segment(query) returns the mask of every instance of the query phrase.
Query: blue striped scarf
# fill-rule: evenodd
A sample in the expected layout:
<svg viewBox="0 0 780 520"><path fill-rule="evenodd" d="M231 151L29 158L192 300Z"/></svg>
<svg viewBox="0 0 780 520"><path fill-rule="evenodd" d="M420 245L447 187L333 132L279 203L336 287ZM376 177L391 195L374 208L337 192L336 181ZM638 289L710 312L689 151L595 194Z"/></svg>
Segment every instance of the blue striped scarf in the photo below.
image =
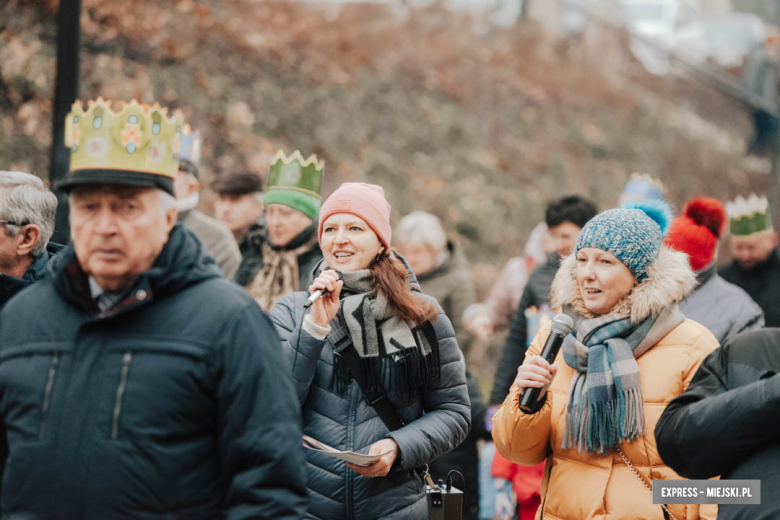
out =
<svg viewBox="0 0 780 520"><path fill-rule="evenodd" d="M622 441L628 441L645 434L645 421L639 369L636 359L685 319L675 305L667 307L658 317L650 317L637 324L633 324L628 316L613 314L591 319L581 319L577 324L574 331L565 338L563 346L563 357L565 362L576 371L572 379L567 401L562 447L566 449L575 447L581 452L602 454Z"/></svg>

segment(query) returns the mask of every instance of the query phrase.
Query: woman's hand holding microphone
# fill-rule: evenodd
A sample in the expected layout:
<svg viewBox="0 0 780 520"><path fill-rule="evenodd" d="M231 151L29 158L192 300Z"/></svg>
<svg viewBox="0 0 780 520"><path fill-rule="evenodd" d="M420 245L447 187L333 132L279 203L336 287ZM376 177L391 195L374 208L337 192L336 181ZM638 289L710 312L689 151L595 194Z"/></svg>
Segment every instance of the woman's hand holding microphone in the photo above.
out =
<svg viewBox="0 0 780 520"><path fill-rule="evenodd" d="M523 392L528 388L540 388L539 400L543 399L557 373L558 369L556 365L551 364L541 356L536 355L528 358L525 361L518 369L517 376L513 384Z"/></svg>
<svg viewBox="0 0 780 520"><path fill-rule="evenodd" d="M324 328L334 319L339 309L339 297L344 282L340 280L338 274L332 270L324 270L320 274L309 287L309 294L313 293L318 290L325 292L319 299L312 304L311 308L310 317L314 324Z"/></svg>

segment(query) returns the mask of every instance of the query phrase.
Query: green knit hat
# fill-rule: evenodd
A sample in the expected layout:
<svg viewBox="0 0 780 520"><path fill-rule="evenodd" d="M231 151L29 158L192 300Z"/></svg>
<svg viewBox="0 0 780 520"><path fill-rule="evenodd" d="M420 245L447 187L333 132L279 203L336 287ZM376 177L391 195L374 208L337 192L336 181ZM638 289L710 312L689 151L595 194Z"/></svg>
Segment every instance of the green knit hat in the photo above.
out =
<svg viewBox="0 0 780 520"><path fill-rule="evenodd" d="M729 230L732 237L746 237L772 231L773 227L768 202L766 197L759 197L755 194L751 194L747 199L739 196L733 201L726 205L726 209L729 216Z"/></svg>
<svg viewBox="0 0 780 520"><path fill-rule="evenodd" d="M299 211L313 220L317 218L322 203L321 194L324 165L324 161L318 161L316 155L312 154L309 158L304 160L298 149L288 158L281 149L271 161L267 185L264 197L265 205L274 204L282 204Z"/></svg>

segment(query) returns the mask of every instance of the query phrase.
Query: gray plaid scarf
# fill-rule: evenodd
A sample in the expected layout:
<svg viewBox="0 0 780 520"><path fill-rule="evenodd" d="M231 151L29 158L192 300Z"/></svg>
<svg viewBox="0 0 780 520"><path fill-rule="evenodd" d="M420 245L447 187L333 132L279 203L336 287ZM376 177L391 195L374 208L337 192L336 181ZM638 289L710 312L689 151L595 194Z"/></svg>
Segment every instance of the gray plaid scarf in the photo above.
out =
<svg viewBox="0 0 780 520"><path fill-rule="evenodd" d="M590 319L580 319L574 331L565 338L563 345L563 360L576 371L571 383L567 400L565 422L562 445L564 449L575 447L581 452L602 453L624 441L628 441L645 434L644 404L641 389L639 368L636 360L685 319L675 303L665 309L656 317L649 317L640 323L633 324L628 316L612 314Z"/></svg>
<svg viewBox="0 0 780 520"><path fill-rule="evenodd" d="M393 388L402 395L415 396L421 388L428 388L440 375L438 343L432 324L427 322L420 326L399 318L392 304L383 293L376 290L371 271L367 269L350 272L338 272L344 283L342 291L341 308L338 317L331 322L332 331L329 335L332 344L346 347L338 341L345 333L349 335L363 364L363 371L370 387L381 384L385 388ZM332 384L342 395L352 378L346 366L341 360L340 351L336 351L334 362L334 377ZM323 261L315 276L328 266Z"/></svg>

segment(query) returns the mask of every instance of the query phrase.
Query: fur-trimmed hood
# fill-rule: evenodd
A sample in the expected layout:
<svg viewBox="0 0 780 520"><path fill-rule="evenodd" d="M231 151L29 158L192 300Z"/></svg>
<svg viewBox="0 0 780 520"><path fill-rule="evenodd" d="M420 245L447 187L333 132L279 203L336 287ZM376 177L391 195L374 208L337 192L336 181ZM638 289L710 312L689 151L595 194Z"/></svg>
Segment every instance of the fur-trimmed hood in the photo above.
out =
<svg viewBox="0 0 780 520"><path fill-rule="evenodd" d="M696 278L685 253L677 252L662 246L656 259L647 270L647 277L632 290L629 294L616 304L612 312L631 316L633 323L639 323L651 315L656 316L666 307L673 303L677 303L694 290L696 283ZM569 306L578 314L587 318L597 317L586 308L577 284L576 273L577 263L575 254L571 254L563 260L551 286L551 302L554 308Z"/></svg>

